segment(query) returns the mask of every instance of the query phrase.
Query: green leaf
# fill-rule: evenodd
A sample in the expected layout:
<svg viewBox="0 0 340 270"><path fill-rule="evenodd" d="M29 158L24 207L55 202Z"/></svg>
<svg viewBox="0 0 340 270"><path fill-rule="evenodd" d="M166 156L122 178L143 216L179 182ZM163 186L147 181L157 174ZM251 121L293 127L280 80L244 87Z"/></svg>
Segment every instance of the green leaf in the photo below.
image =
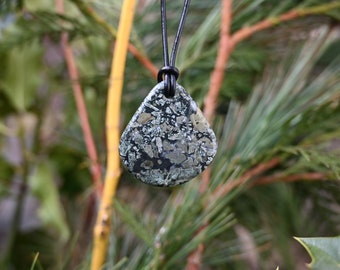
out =
<svg viewBox="0 0 340 270"><path fill-rule="evenodd" d="M0 90L3 90L14 107L19 111L23 111L31 105L35 98L35 93L41 82L41 74L39 74L41 69L41 60L42 48L36 43L19 48L14 48L9 52L6 63L6 67L4 75L0 81Z"/></svg>
<svg viewBox="0 0 340 270"><path fill-rule="evenodd" d="M29 183L33 194L39 199L40 203L40 207L38 211L38 214L42 221L47 227L55 229L60 235L61 240L64 241L68 240L69 236L69 230L66 223L64 215L62 206L59 198L58 191L53 178L52 168L49 162L45 161L38 164L30 178Z"/></svg>
<svg viewBox="0 0 340 270"><path fill-rule="evenodd" d="M335 237L331 237L309 238L294 238L303 245L308 252L312 259L312 261L309 265L310 269L317 270L336 270L340 269L340 236Z"/></svg>

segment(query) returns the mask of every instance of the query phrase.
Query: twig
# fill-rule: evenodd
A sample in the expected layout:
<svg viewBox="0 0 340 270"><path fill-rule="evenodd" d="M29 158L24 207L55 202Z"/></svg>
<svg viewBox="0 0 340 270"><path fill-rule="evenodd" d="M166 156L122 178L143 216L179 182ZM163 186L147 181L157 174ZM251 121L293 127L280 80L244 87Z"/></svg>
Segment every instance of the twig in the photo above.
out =
<svg viewBox="0 0 340 270"><path fill-rule="evenodd" d="M288 21L309 15L326 13L327 12L340 7L339 1L325 4L303 9L292 10L277 17L267 19L248 27L243 27L232 35L228 32L222 32L224 31L221 27L221 36L215 68L211 76L210 86L204 104L204 111L207 119L211 122L216 109L217 99L225 74L225 68L230 55L238 43L244 40L257 32L274 26L286 21ZM222 22L224 20L225 28L230 27L230 20L224 19L223 16L224 12L222 12ZM222 5L225 1L229 2L228 0L223 0Z"/></svg>
<svg viewBox="0 0 340 270"><path fill-rule="evenodd" d="M213 116L216 106L217 99L222 82L224 77L225 67L228 59L230 55L233 48L229 46L230 42L230 31L232 11L232 4L231 0L222 0L222 9L220 29L220 38L217 57L216 60L215 67L212 73L211 78L210 88L205 99L204 104L204 113L208 121L212 123ZM206 190L209 184L211 172L209 168L202 173L202 180L200 184L199 190L202 194Z"/></svg>
<svg viewBox="0 0 340 270"><path fill-rule="evenodd" d="M211 122L215 111L217 100L218 95L223 81L225 70L226 65L234 46L233 42L231 42L230 31L232 11L232 4L231 0L222 0L222 5L220 31L220 38L217 55L215 66L210 79L210 87L206 97L204 101L204 113L208 121Z"/></svg>
<svg viewBox="0 0 340 270"><path fill-rule="evenodd" d="M158 70L156 66L151 62L149 58L143 55L135 46L130 43L128 45L128 49L131 54L148 70L155 79L157 78Z"/></svg>
<svg viewBox="0 0 340 270"><path fill-rule="evenodd" d="M209 185L209 182L211 178L211 167L209 167L202 173L201 178L201 180L199 188L199 193L202 194L205 192Z"/></svg>
<svg viewBox="0 0 340 270"><path fill-rule="evenodd" d="M188 256L187 260L187 264L185 270L198 270L201 268L202 258L204 250L204 244L202 243L200 243L196 249ZM205 224L204 224L197 230L196 235L202 232L209 224L207 221Z"/></svg>
<svg viewBox="0 0 340 270"><path fill-rule="evenodd" d="M79 76L78 71L72 50L68 42L68 33L62 33L61 38L61 44L67 65L69 74L71 81L77 109L80 120L81 127L83 132L85 143L88 155L91 163L90 165L90 169L94 184L97 195L100 196L102 189L102 182L101 167L98 158L98 156L91 129L89 123L87 111L81 86L79 82ZM64 13L63 0L56 0L56 7L58 12Z"/></svg>
<svg viewBox="0 0 340 270"><path fill-rule="evenodd" d="M97 270L101 268L105 260L109 238L109 233L111 228L112 200L115 195L121 172L120 165L120 160L118 151L120 132L119 126L120 120L120 107L123 84L124 73L128 44L130 34L135 10L135 0L125 0L123 3L114 52L110 77L110 81L108 93L108 98L106 116L107 157L107 170L105 178L105 183L102 200L99 210L94 230L94 240L91 267L92 270Z"/></svg>
<svg viewBox="0 0 340 270"><path fill-rule="evenodd" d="M292 175L285 175L287 176L280 175L276 175L264 177L257 179L250 185L253 186L269 184L277 182L284 182L289 183L287 182L303 181L301 180L308 181L318 181L326 179L326 175L322 173L314 172L310 173L304 173Z"/></svg>
<svg viewBox="0 0 340 270"><path fill-rule="evenodd" d="M251 169L244 174L239 178L235 180L231 180L217 187L213 193L210 197L215 199L219 197L222 197L228 193L233 189L235 188L243 185L251 179L251 178L277 166L280 162L280 158L276 157L265 163L262 163Z"/></svg>
<svg viewBox="0 0 340 270"><path fill-rule="evenodd" d="M199 244L197 249L192 252L189 256L187 260L187 265L185 269L186 270L198 270L201 268L202 258L204 250L204 246L201 242L201 244Z"/></svg>
<svg viewBox="0 0 340 270"><path fill-rule="evenodd" d="M283 22L292 20L297 18L302 17L309 15L326 13L326 12L340 7L340 2L334 2L309 8L292 10L277 17L266 19L249 27L245 27L234 33L231 38L231 42L236 45L237 44L255 33L260 31L274 26Z"/></svg>
<svg viewBox="0 0 340 270"><path fill-rule="evenodd" d="M220 38L217 56L216 60L215 67L211 75L210 88L204 101L204 113L208 121L212 122L213 115L216 107L217 98L224 76L225 66L233 48L229 46L231 44L230 39L230 32L232 9L232 0L222 0L221 22L220 25ZM201 261L201 257L203 256L204 246L203 244L200 244L197 249L192 252L189 256L187 260L186 270L193 270L200 269ZM199 189L199 193L203 194L208 187L211 176L211 172L210 167L203 172L201 181ZM203 225L207 227L207 224Z"/></svg>
<svg viewBox="0 0 340 270"><path fill-rule="evenodd" d="M213 193L211 197L216 198L215 196L219 196L222 197L233 189L242 186L252 178L271 169L275 167L280 163L280 159L276 157L264 164L260 164L254 168L250 170L242 176L236 180L227 182L227 183L221 186L216 188L215 192ZM254 182L250 183L250 187L254 186L261 185L269 184L277 182L286 182L286 183L298 181L318 181L326 179L327 177L325 174L317 172L312 172L310 173L306 173L287 175L279 175L265 176L255 179Z"/></svg>
<svg viewBox="0 0 340 270"><path fill-rule="evenodd" d="M266 20L260 21L260 22L248 27L244 27L238 31L233 34L231 40L232 43L237 44L255 33L260 31L271 27L282 22L291 20L296 18L299 17L299 12L295 10L292 10L276 18L264 19Z"/></svg>
<svg viewBox="0 0 340 270"><path fill-rule="evenodd" d="M71 0L85 16L91 19L101 26L102 27L112 35L112 37L116 37L117 36L117 32L115 28L114 27L110 25L104 20L93 10L82 1L76 0ZM137 49L133 44L129 43L128 45L128 49L131 54L148 70L154 78L157 78L158 69L156 67L147 56L146 56Z"/></svg>

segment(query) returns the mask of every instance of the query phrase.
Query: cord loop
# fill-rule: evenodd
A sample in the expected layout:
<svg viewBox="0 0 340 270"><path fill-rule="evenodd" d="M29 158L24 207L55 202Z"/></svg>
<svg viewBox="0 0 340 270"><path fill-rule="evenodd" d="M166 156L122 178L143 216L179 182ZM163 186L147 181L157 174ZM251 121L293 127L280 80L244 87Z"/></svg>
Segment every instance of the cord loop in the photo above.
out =
<svg viewBox="0 0 340 270"><path fill-rule="evenodd" d="M176 67L170 66L166 66L162 67L159 71L157 76L158 82L161 82L163 80L163 76L166 75L174 75L176 80L178 79L179 75L179 71Z"/></svg>
<svg viewBox="0 0 340 270"><path fill-rule="evenodd" d="M164 80L164 93L166 97L173 97L175 94L176 85L176 81L179 76L179 71L176 67L168 66L164 66L159 70L157 78L158 80L158 82L160 82Z"/></svg>

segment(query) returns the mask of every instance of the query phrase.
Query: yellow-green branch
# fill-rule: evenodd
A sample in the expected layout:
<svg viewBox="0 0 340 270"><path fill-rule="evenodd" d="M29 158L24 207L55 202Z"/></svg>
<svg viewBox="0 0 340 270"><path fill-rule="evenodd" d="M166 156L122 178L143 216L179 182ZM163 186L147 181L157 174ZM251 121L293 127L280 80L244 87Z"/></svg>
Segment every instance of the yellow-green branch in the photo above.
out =
<svg viewBox="0 0 340 270"><path fill-rule="evenodd" d="M100 269L104 263L107 251L108 241L111 227L112 205L112 200L115 195L121 172L120 167L120 160L118 151L120 132L119 126L120 118L120 107L126 58L133 19L135 7L135 0L125 0L122 7L121 15L117 33L117 37L113 57L108 94L106 118L107 155L107 169L105 179L105 184L102 199L97 218L94 230L94 236L91 269L96 270Z"/></svg>

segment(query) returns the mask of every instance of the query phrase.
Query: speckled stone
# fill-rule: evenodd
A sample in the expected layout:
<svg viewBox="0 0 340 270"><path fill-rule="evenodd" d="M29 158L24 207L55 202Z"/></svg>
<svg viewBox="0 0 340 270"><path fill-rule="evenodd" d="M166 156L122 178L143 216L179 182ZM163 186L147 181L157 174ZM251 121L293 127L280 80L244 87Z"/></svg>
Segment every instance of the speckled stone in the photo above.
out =
<svg viewBox="0 0 340 270"><path fill-rule="evenodd" d="M178 84L176 84L176 95L172 98L166 98L163 93L164 84L160 81L151 91L145 99L129 123L122 135L119 149L121 158L124 164L131 173L137 178L145 183L158 186L174 186L187 182L198 175L212 162L217 150L217 144L215 135L201 111L186 90Z"/></svg>

